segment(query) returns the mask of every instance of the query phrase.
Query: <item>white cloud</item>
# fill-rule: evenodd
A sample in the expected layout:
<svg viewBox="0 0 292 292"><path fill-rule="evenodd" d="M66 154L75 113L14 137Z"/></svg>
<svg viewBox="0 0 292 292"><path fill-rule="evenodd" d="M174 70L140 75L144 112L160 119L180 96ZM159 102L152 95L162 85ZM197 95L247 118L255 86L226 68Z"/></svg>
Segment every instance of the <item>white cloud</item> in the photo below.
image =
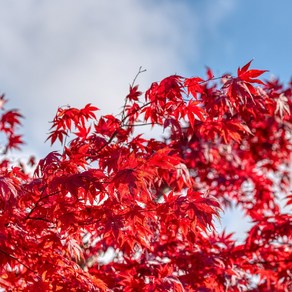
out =
<svg viewBox="0 0 292 292"><path fill-rule="evenodd" d="M25 123L29 145L38 152L45 154L49 147L43 145L49 126L48 121L52 119L58 107L64 105L81 106L91 101L106 113L119 111L130 84L140 65L147 69L138 82L143 84L144 89L153 81L175 73L183 73L188 70L188 66L199 59L201 47L201 37L199 30L210 22L215 28L221 19L219 15L225 15L229 10L221 0L214 1L217 10L216 19L212 12L214 7L206 5L207 9L203 14L195 9L189 1L141 1L129 0L117 1L101 0L97 1L91 0L53 0L49 1L27 0L20 1L14 0L6 1L0 0L2 15L0 19L0 62L1 66L0 77L1 90L6 93L13 106L21 109L27 119ZM214 18L211 22L204 15Z"/></svg>
<svg viewBox="0 0 292 292"><path fill-rule="evenodd" d="M218 0L216 1L206 1L206 10L203 17L204 17L205 22L206 26L209 30L209 32L212 32L216 34L218 31L218 25L220 25L224 20L227 16L228 16L235 10L236 6L236 1L234 0Z"/></svg>
<svg viewBox="0 0 292 292"><path fill-rule="evenodd" d="M224 229L227 234L232 233L233 233L233 238L237 240L238 242L243 243L246 238L247 233L250 228L251 228L252 224L248 217L247 218L242 210L242 209L233 205L233 207L227 209L220 213L220 221L215 221L215 225L216 229L218 232L222 232Z"/></svg>
<svg viewBox="0 0 292 292"><path fill-rule="evenodd" d="M186 5L180 2L160 2L153 4L146 4L142 1L81 1L40 1L28 0L19 2L13 0L9 2L2 2L2 16L0 20L0 56L1 70L0 75L1 89L7 93L7 97L12 99L13 105L22 109L27 118L28 136L40 148L48 128L47 121L51 119L58 106L68 104L75 106L81 106L88 102L92 102L106 112L118 112L124 96L127 92L128 86L140 65L148 70L141 78L145 84L184 69L186 55L192 47L192 57L197 58L197 48L191 44L196 38L196 27L195 18L191 18Z"/></svg>

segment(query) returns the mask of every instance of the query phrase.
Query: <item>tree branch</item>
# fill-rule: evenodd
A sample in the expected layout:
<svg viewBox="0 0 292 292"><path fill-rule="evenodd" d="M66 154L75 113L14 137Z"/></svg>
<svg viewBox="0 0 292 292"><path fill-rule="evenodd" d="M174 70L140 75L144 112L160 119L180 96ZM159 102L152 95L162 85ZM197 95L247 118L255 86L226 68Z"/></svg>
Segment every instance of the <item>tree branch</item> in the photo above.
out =
<svg viewBox="0 0 292 292"><path fill-rule="evenodd" d="M41 278L39 274L35 271L33 270L28 266L22 262L17 258L9 253L4 251L5 250L0 249L0 252L5 255L11 258L16 261L23 266L28 270L36 275L40 278Z"/></svg>
<svg viewBox="0 0 292 292"><path fill-rule="evenodd" d="M56 191L54 192L39 198L37 202L36 202L34 206L26 217L25 219L27 220L28 219L33 219L30 217L35 210L39 205L40 202L45 199L58 193L60 193L60 191Z"/></svg>

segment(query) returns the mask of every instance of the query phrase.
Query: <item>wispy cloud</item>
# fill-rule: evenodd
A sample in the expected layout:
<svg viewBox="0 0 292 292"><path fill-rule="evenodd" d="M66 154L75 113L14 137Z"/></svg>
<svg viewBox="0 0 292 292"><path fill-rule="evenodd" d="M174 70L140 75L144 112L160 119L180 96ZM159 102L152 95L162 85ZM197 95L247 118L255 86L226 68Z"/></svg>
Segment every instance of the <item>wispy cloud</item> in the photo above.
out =
<svg viewBox="0 0 292 292"><path fill-rule="evenodd" d="M130 84L140 65L148 70L139 80L145 88L150 82L174 73L186 72L190 63L197 61L200 56L202 36L199 32L205 24L205 16L212 18L210 25L216 27L226 9L224 1L214 1L217 11L215 19L212 11L213 7L207 5L203 15L187 1L138 1L130 0L116 1L102 0L98 1L90 0L81 1L73 0L46 1L26 0L20 1L13 0L9 1L1 1L2 13L0 20L0 61L1 65L0 76L1 90L5 92L15 107L21 108L27 119L25 124L30 145L38 152L49 148L42 145L49 127L48 121L51 120L58 106L69 104L73 106L81 106L91 101L105 112L118 112Z"/></svg>
<svg viewBox="0 0 292 292"><path fill-rule="evenodd" d="M234 0L220 0L216 1L206 1L205 12L204 16L203 14L203 19L207 29L211 32L217 33L218 31L218 27L224 20L227 17L236 9L236 1Z"/></svg>

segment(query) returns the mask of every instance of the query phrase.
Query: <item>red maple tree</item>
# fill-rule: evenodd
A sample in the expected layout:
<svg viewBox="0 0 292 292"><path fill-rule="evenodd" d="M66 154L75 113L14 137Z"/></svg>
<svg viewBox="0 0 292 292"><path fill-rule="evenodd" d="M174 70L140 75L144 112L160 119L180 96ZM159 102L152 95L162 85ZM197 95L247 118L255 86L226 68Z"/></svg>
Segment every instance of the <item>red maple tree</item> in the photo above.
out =
<svg viewBox="0 0 292 292"><path fill-rule="evenodd" d="M287 291L291 288L291 216L287 211L292 202L290 183L292 82L286 87L277 80L265 81L257 78L266 71L251 69L250 62L238 70L237 76L225 75L216 79L208 68L206 78L197 77L187 78L175 75L154 83L143 95L133 81L120 116L107 115L96 117L97 108L88 103L84 108L59 108L53 122L49 139L53 145L57 140L63 144L62 152L52 152L35 164L35 173L30 174L25 164L12 162L9 157L9 150L21 146L22 138L17 131L22 117L17 110L7 111L4 106L6 99L2 95L0 125L2 141L0 188L0 285L4 291ZM243 242L236 241L232 235L214 229L214 220L220 217L221 211L233 206L239 206L252 225ZM164 139L147 139L135 129L146 125L157 126L164 134ZM34 164L33 158L27 164Z"/></svg>

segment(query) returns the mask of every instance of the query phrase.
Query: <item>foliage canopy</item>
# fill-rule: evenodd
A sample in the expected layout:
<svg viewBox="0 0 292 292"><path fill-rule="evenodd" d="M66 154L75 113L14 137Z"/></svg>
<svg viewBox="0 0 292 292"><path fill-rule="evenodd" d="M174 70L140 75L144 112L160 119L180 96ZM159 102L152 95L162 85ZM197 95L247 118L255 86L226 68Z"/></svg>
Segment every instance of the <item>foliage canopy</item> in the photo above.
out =
<svg viewBox="0 0 292 292"><path fill-rule="evenodd" d="M134 81L126 97L122 112L119 116L107 115L96 117L98 108L90 104L81 109L69 107L58 109L48 139L51 143L62 142L63 151L53 152L36 162L12 164L8 154L11 149L20 147L23 142L18 130L22 117L17 110L6 111L5 98L1 97L0 129L3 136L0 172L0 286L8 291L225 291L288 291L291 277L291 215L286 211L292 203L290 184L292 83L285 86L276 79L265 81L259 78L266 70L250 69L251 61L237 71L237 76L224 75L216 79L209 68L205 78L196 76L190 78L174 75L155 83L143 94ZM252 224L243 242L235 241L232 234L220 233L214 228L214 219L220 217L220 212L234 205L239 206ZM158 126L164 133L164 139L148 139L135 131L137 126ZM112 251L112 258L105 263L103 255ZM31 164L36 166L33 175L26 168Z"/></svg>

